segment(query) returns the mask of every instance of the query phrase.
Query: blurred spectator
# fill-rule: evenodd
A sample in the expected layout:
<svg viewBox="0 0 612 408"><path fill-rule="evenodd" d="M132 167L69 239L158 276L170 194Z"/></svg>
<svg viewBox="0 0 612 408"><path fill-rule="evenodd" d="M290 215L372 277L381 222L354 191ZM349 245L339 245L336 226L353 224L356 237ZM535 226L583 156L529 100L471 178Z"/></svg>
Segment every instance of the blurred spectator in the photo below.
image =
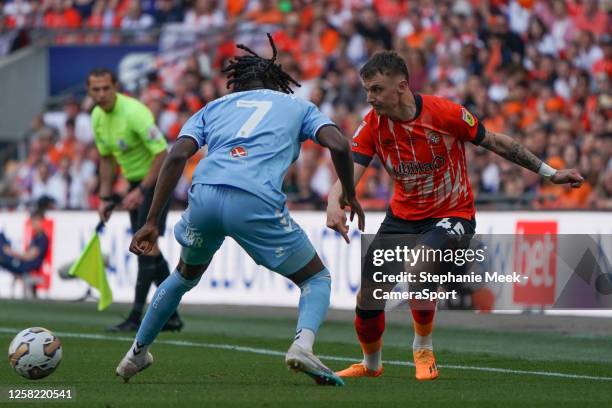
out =
<svg viewBox="0 0 612 408"><path fill-rule="evenodd" d="M55 145L56 141L56 132L51 128L47 127L43 127L36 133L37 141L42 152L43 152L42 159L45 163L50 164L55 168L59 163L60 157L59 152Z"/></svg>
<svg viewBox="0 0 612 408"><path fill-rule="evenodd" d="M73 0L73 6L74 8L79 14L83 20L84 21L90 16L94 7L95 1L96 0Z"/></svg>
<svg viewBox="0 0 612 408"><path fill-rule="evenodd" d="M71 2L67 2L63 0L45 0L43 4L43 28L54 29L77 28L81 26L81 16L77 10L71 6Z"/></svg>
<svg viewBox="0 0 612 408"><path fill-rule="evenodd" d="M67 162L71 179L70 186L68 190L68 207L71 209L83 209L96 208L92 203L92 197L95 193L97 185L97 166L96 162L97 156L97 151L92 148L88 148L80 143L76 143L74 152L75 154L73 160ZM93 152L93 159L90 157Z"/></svg>
<svg viewBox="0 0 612 408"><path fill-rule="evenodd" d="M595 190L589 199L589 202L592 208L599 210L612 210L612 167L606 171L606 172L602 174L600 182Z"/></svg>
<svg viewBox="0 0 612 408"><path fill-rule="evenodd" d="M63 208L77 210L89 208L89 201L88 192L90 185L88 185L88 177L91 177L91 168L88 169L83 159L79 158L75 163L64 156L61 161L58 169L57 176L63 183L63 188L62 192L65 194L63 202ZM57 205L61 205L62 203L58 202Z"/></svg>
<svg viewBox="0 0 612 408"><path fill-rule="evenodd" d="M89 143L93 141L93 133L91 127L91 122L89 112L90 100L83 100L83 106L80 106L76 99L71 97L65 100L62 111L46 112L43 117L44 123L48 126L57 130L62 138L66 136L67 130L66 126L69 122L73 124L74 128L75 138L84 143Z"/></svg>
<svg viewBox="0 0 612 408"><path fill-rule="evenodd" d="M247 12L246 18L257 25L280 24L283 18L282 14L278 8L277 0L259 0L253 9Z"/></svg>
<svg viewBox="0 0 612 408"><path fill-rule="evenodd" d="M575 33L576 29L568 13L567 2L564 0L552 0L552 15L549 16L548 23L551 35L554 39L557 50L565 50L566 46L571 40Z"/></svg>
<svg viewBox="0 0 612 408"><path fill-rule="evenodd" d="M4 7L0 10L0 14L3 14L7 17L5 22L8 27L15 28L20 28L25 27L30 23L29 18L34 9L30 1L26 0L14 0L5 2Z"/></svg>
<svg viewBox="0 0 612 408"><path fill-rule="evenodd" d="M367 7L362 10L357 21L356 26L357 32L365 38L373 41L374 42L379 42L386 49L392 49L392 36L390 31L385 24L382 23L378 18L375 9Z"/></svg>
<svg viewBox="0 0 612 408"><path fill-rule="evenodd" d="M30 198L30 202L36 202L40 200L47 200L51 202L52 208L61 209L66 208L67 187L65 182L62 178L61 174L53 174L51 166L47 162L43 161L38 164L32 183L32 189Z"/></svg>
<svg viewBox="0 0 612 408"><path fill-rule="evenodd" d="M184 23L190 29L204 32L211 29L219 28L225 23L225 18L222 11L219 9L215 0L195 0L193 8L186 12Z"/></svg>
<svg viewBox="0 0 612 408"><path fill-rule="evenodd" d="M171 23L178 23L183 21L184 15L184 11L182 6L182 2L175 0L155 0L155 9L154 16L156 25L161 25Z"/></svg>
<svg viewBox="0 0 612 408"><path fill-rule="evenodd" d="M285 15L282 27L272 36L279 51L293 54L294 58L299 59L300 57L300 51L302 33L300 27L300 16L296 13L289 13Z"/></svg>
<svg viewBox="0 0 612 408"><path fill-rule="evenodd" d="M155 24L155 20L151 15L143 13L142 10L140 0L130 0L126 15L123 18L121 22L121 29L129 33L138 42L148 42L152 41L152 36L145 31L150 28Z"/></svg>
<svg viewBox="0 0 612 408"><path fill-rule="evenodd" d="M572 20L575 26L578 30L583 30L591 33L595 35L601 35L610 31L610 24L608 14L604 8L608 2L596 0L584 0L578 4L573 4L574 11Z"/></svg>
<svg viewBox="0 0 612 408"><path fill-rule="evenodd" d="M49 237L46 235L44 227L44 212L41 210L36 210L30 214L30 223L32 230L32 237L28 246L25 252L18 251L12 248L10 240L0 231L0 269L3 269L22 278L28 278L27 275L39 269L41 266L49 248ZM31 285L32 281L26 284Z"/></svg>
<svg viewBox="0 0 612 408"><path fill-rule="evenodd" d="M18 33L18 31L7 26L7 20L9 19L0 13L0 57L8 54L14 50L14 46Z"/></svg>

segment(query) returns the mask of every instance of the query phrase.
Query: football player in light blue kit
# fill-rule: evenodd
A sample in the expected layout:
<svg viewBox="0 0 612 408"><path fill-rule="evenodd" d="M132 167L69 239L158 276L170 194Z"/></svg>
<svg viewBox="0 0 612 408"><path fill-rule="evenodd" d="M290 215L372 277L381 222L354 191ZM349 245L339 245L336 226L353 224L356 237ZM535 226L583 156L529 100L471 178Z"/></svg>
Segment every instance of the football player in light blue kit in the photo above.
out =
<svg viewBox="0 0 612 408"><path fill-rule="evenodd" d="M188 120L162 166L146 223L134 236L129 250L138 255L147 254L158 236L157 218L180 178L187 160L201 147L208 145L208 153L195 170L189 194L189 205L175 229L175 237L182 247L181 258L176 270L159 286L137 334L134 343L117 368L116 373L127 380L150 365L153 360L148 349L169 317L176 309L183 295L197 284L227 235L233 238L258 263L292 280L301 290L296 336L284 359L289 368L306 373L321 385L343 385L343 381L314 355L312 349L316 333L326 314L329 304L331 277L305 234L289 215L285 204L286 198L281 188L287 169L298 158L301 143L309 139L328 148L338 176L344 189L339 205L351 207L351 219L357 214L361 231L364 225L364 214L356 199L353 184L353 165L349 143L332 122L311 103L291 95L291 83L300 86L275 63L276 49L268 34L274 53L272 59L264 59L243 45L237 46L250 54L234 58L224 72L228 73L228 87L233 87L233 92L208 104Z"/></svg>

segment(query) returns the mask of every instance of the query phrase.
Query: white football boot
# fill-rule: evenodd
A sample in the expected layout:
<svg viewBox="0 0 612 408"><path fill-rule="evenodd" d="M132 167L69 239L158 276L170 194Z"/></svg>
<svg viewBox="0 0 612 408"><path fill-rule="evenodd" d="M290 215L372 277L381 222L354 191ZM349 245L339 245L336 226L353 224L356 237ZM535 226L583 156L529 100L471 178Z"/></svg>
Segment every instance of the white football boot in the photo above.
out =
<svg viewBox="0 0 612 408"><path fill-rule="evenodd" d="M153 357L150 352L142 353L142 356L133 354L132 348L124 357L119 364L116 369L116 375L122 377L124 382L128 383L129 379L150 366L153 362Z"/></svg>
<svg viewBox="0 0 612 408"><path fill-rule="evenodd" d="M292 344L287 353L285 361L289 369L298 372L302 372L314 379L318 385L344 386L344 381L331 370L322 363L312 352L305 349L296 344Z"/></svg>

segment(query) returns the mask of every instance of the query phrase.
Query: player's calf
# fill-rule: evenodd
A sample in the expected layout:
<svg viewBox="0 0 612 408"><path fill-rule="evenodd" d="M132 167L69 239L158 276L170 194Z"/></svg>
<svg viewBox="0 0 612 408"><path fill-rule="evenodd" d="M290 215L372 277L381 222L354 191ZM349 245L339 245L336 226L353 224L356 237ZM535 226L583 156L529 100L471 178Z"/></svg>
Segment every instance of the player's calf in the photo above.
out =
<svg viewBox="0 0 612 408"><path fill-rule="evenodd" d="M366 377L377 377L381 376L383 372L382 357L382 338L385 328L385 315L383 310L369 310L363 309L358 305L356 308L356 315L354 324L357 335L363 354L363 361L353 364L347 368L336 373L338 375L343 378Z"/></svg>

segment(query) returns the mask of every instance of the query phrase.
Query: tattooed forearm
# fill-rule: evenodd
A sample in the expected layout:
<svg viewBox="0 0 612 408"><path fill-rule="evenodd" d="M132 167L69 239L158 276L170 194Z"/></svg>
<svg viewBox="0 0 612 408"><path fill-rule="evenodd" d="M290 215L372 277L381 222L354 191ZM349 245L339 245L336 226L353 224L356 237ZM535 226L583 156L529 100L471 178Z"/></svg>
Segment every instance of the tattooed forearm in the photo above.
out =
<svg viewBox="0 0 612 408"><path fill-rule="evenodd" d="M510 137L504 134L496 133L487 131L483 140L481 146L503 157L508 160L534 172L538 172L542 162L540 159L519 143L515 141Z"/></svg>

